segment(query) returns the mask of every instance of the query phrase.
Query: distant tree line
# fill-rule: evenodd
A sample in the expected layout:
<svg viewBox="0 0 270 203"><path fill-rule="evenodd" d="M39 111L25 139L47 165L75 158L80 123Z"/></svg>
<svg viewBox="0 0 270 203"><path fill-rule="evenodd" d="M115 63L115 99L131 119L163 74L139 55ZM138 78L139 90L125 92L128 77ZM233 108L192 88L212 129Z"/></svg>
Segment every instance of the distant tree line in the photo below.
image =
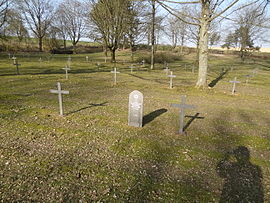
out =
<svg viewBox="0 0 270 203"><path fill-rule="evenodd" d="M115 53L118 48L130 48L132 61L137 44L141 43L145 43L151 46L151 69L154 69L155 53L161 36L166 37L171 43L173 48L180 46L180 53L183 53L183 49L186 44L191 43L195 44L197 48L197 64L199 68L197 87L202 87L206 86L206 82L208 63L208 47L224 42L223 47L240 47L241 59L244 59L246 51L257 46L255 44L256 39L263 38L264 28L268 26L264 24L269 22L266 13L269 0L251 0L240 5L241 0L206 0L192 1L180 0L176 1L170 0L89 0L85 1L79 0L63 0L58 3L52 0L0 0L0 34L1 38L8 36L17 37L19 42L26 38L33 37L38 39L38 46L41 53L44 49L44 39L49 39L52 47L60 47L67 48L67 40L71 41L74 50L79 41L83 38L88 38L103 45L104 54L107 56L109 51L111 55L111 61L115 62ZM222 30L221 22L225 19L230 21L230 27L226 27L226 31ZM159 12L162 10L167 12Z"/></svg>

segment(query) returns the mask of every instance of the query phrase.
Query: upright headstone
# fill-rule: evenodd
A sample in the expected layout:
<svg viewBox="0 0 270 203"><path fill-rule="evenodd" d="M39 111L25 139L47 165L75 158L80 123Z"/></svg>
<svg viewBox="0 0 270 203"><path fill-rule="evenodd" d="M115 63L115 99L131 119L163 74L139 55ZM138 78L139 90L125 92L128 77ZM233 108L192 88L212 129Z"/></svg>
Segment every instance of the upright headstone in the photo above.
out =
<svg viewBox="0 0 270 203"><path fill-rule="evenodd" d="M86 56L86 62L89 62L89 58L90 57Z"/></svg>
<svg viewBox="0 0 270 203"><path fill-rule="evenodd" d="M11 54L9 52L8 55L9 59L11 59Z"/></svg>
<svg viewBox="0 0 270 203"><path fill-rule="evenodd" d="M172 107L180 108L180 125L179 134L183 134L184 132L184 123L185 113L185 109L191 109L196 107L192 105L187 105L186 102L186 96L184 96L186 95L182 96L182 102L179 104L171 104Z"/></svg>
<svg viewBox="0 0 270 203"><path fill-rule="evenodd" d="M14 66L16 63L17 58L14 56L12 57L13 63Z"/></svg>
<svg viewBox="0 0 270 203"><path fill-rule="evenodd" d="M240 83L240 81L237 81L237 77L235 77L233 81L228 81L231 83L233 83L232 94L235 94L236 87L236 83Z"/></svg>
<svg viewBox="0 0 270 203"><path fill-rule="evenodd" d="M71 70L71 69L66 66L66 67L61 69L65 70L66 75L66 79L68 79L68 71Z"/></svg>
<svg viewBox="0 0 270 203"><path fill-rule="evenodd" d="M176 76L175 74L174 76L172 71L170 71L170 75L167 76L170 78L170 86L169 86L171 90L173 87L173 78L177 77Z"/></svg>
<svg viewBox="0 0 270 203"><path fill-rule="evenodd" d="M121 73L116 71L118 70L115 68L113 69L115 70L110 72L114 74L114 85L116 85L117 81L117 74Z"/></svg>
<svg viewBox="0 0 270 203"><path fill-rule="evenodd" d="M128 121L128 125L131 126L138 127L142 127L143 125L143 94L140 92L136 90L135 90L129 94L129 106Z"/></svg>
<svg viewBox="0 0 270 203"><path fill-rule="evenodd" d="M50 93L53 93L58 94L59 105L60 111L60 115L62 116L64 115L63 106L62 94L69 94L69 91L67 91L61 90L61 85L59 81L57 84L57 90L50 90Z"/></svg>

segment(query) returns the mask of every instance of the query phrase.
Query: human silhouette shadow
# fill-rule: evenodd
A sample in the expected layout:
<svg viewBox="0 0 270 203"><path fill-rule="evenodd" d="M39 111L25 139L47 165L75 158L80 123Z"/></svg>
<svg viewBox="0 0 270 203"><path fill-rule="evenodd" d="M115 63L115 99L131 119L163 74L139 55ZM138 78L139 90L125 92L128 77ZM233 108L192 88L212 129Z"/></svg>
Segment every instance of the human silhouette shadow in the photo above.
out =
<svg viewBox="0 0 270 203"><path fill-rule="evenodd" d="M219 162L216 169L219 176L224 179L224 183L222 192L221 197L219 203L262 203L264 202L264 195L262 183L262 179L263 179L261 170L259 166L255 165L250 162L250 153L248 149L244 146L239 146L231 152L226 153L224 159Z"/></svg>

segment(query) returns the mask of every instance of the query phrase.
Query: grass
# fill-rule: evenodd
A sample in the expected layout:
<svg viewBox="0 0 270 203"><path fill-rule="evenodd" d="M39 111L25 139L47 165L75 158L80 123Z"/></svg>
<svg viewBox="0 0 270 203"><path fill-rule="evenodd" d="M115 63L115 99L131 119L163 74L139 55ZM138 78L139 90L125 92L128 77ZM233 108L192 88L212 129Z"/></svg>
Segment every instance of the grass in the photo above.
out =
<svg viewBox="0 0 270 203"><path fill-rule="evenodd" d="M65 80L63 68L68 56L64 55L31 54L18 55L21 75L15 75L16 71L7 55L0 55L0 125L1 129L0 138L0 202L161 202L218 202L222 193L224 181L217 173L217 164L224 158L225 154L239 146L245 146L250 150L252 164L259 166L262 171L265 202L270 202L270 151L269 130L270 115L269 104L270 98L269 59L244 64L236 57L210 56L209 83L220 75L223 67L230 70L210 89L201 90L193 88L198 74L190 72L195 55L188 55L169 65L175 75L174 88L169 90L169 81L162 69L164 64L157 65L156 70L148 71L141 67L131 74L128 65L129 57L127 52L121 51L118 58L117 68L122 73L118 75L118 84L114 86L111 72L113 64L105 63L102 54L89 54L89 62L85 61L85 55L73 55L69 80ZM144 116L162 108L167 111L152 119L142 128L135 128L127 126L128 98L129 93L136 89L144 93ZM169 106L173 103L180 102L180 95L187 95L187 103L196 105L196 109L186 111L189 116L198 113L204 119L195 119L186 130L186 135L177 135L179 110ZM70 95L64 95L64 109L66 116L62 117L58 115L57 95L49 93L49 89L56 89L56 82L61 82L63 90L70 90ZM231 95L231 84L227 82L236 76L242 83L237 86L237 95ZM252 73L253 68L259 68L259 72L246 85L244 75ZM186 124L191 118L185 118ZM42 62L37 61L41 56ZM102 66L97 66L98 61Z"/></svg>

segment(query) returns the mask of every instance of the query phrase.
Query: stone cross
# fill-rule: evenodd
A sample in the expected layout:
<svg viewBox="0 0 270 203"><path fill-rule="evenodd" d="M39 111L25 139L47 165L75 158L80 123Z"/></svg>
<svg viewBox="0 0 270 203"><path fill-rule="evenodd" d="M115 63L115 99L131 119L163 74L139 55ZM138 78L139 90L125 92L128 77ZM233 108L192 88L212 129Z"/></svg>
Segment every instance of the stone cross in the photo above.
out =
<svg viewBox="0 0 270 203"><path fill-rule="evenodd" d="M50 90L50 93L53 93L58 94L59 105L60 111L60 116L63 116L64 115L63 111L63 107L62 94L69 94L69 91L67 91L61 90L61 85L59 81L57 84L57 90Z"/></svg>
<svg viewBox="0 0 270 203"><path fill-rule="evenodd" d="M16 59L13 65L17 66L16 67L17 75L21 74L19 72L19 67L21 64L20 65Z"/></svg>
<svg viewBox="0 0 270 203"><path fill-rule="evenodd" d="M196 72L195 71L195 66L193 64L192 69L192 73Z"/></svg>
<svg viewBox="0 0 270 203"><path fill-rule="evenodd" d="M172 107L180 108L180 127L179 134L183 134L184 132L184 123L185 113L185 109L192 109L196 107L192 105L187 105L186 102L186 96L184 96L186 95L182 96L182 102L179 104L171 104Z"/></svg>
<svg viewBox="0 0 270 203"><path fill-rule="evenodd" d="M168 75L170 70L168 66L168 63L166 63L166 69L165 67L164 71L166 74L167 75Z"/></svg>
<svg viewBox="0 0 270 203"><path fill-rule="evenodd" d="M167 76L170 78L170 86L169 86L171 90L173 87L173 78L177 77L176 76L175 74L174 76L172 71L170 71L170 75Z"/></svg>
<svg viewBox="0 0 270 203"><path fill-rule="evenodd" d="M143 67L145 67L145 60L143 58L142 63Z"/></svg>
<svg viewBox="0 0 270 203"><path fill-rule="evenodd" d="M16 63L16 59L17 59L14 55L12 58L14 66Z"/></svg>
<svg viewBox="0 0 270 203"><path fill-rule="evenodd" d="M228 81L231 83L233 83L232 94L236 93L235 92L236 87L236 83L240 83L240 81L237 81L237 77L235 77L233 81Z"/></svg>
<svg viewBox="0 0 270 203"><path fill-rule="evenodd" d="M113 69L115 70L110 72L114 74L114 85L116 85L117 81L117 74L121 72L117 72L117 69L115 68Z"/></svg>
<svg viewBox="0 0 270 203"><path fill-rule="evenodd" d="M254 77L251 75L245 75L246 79L246 84L248 84L249 80L249 78Z"/></svg>
<svg viewBox="0 0 270 203"><path fill-rule="evenodd" d="M136 68L132 65L128 67L131 69L131 73L133 73L133 69Z"/></svg>
<svg viewBox="0 0 270 203"><path fill-rule="evenodd" d="M142 127L143 125L143 94L140 92L136 90L135 90L129 94L129 106L128 121L128 125L131 126L138 127Z"/></svg>
<svg viewBox="0 0 270 203"><path fill-rule="evenodd" d="M69 55L67 62L67 67L70 68L71 66L71 57Z"/></svg>
<svg viewBox="0 0 270 203"><path fill-rule="evenodd" d="M258 68L255 68L252 72L253 77L257 74L258 70Z"/></svg>
<svg viewBox="0 0 270 203"><path fill-rule="evenodd" d="M66 66L66 67L61 69L65 70L66 75L66 79L68 79L68 71L71 70L70 68Z"/></svg>

